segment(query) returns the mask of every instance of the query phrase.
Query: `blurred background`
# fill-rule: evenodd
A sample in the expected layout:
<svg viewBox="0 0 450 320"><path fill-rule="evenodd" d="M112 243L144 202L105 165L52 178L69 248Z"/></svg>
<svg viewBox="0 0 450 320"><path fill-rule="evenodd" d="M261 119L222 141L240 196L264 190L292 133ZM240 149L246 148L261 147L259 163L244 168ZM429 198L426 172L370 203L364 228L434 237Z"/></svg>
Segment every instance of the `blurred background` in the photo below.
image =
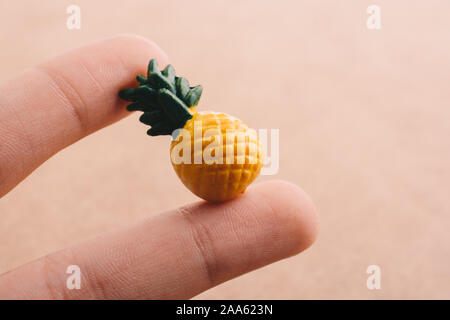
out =
<svg viewBox="0 0 450 320"><path fill-rule="evenodd" d="M317 242L306 252L225 283L197 297L211 299L333 299L450 298L450 44L450 2L434 0L264 1L260 0L122 1L28 1L0 2L0 34L1 40L0 83L25 69L72 48L120 33L135 33L152 39L167 52L178 73L205 87L200 108L227 112L242 119L255 128L280 128L280 168L277 176L262 176L258 180L285 179L300 185L315 201L321 216L321 231ZM137 124L138 114L88 137L54 156L0 201L0 273L94 235L197 200L178 180L168 160L169 137L147 138L144 125ZM366 268L373 263L381 268L381 290L368 290ZM72 4L81 7L81 30L68 30L66 8ZM381 8L381 29L368 30L366 8L374 3Z"/></svg>

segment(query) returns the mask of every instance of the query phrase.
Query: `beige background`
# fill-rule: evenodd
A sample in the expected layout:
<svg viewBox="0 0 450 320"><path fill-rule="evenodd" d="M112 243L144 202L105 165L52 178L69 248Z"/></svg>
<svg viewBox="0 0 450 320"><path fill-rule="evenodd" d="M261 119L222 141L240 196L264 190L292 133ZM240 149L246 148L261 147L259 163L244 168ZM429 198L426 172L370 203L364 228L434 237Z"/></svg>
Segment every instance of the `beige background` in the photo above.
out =
<svg viewBox="0 0 450 320"><path fill-rule="evenodd" d="M1 41L0 83L33 65L71 48L118 33L136 33L153 39L165 50L179 73L205 88L200 107L231 113L257 128L280 128L280 171L275 177L260 177L260 181L275 178L287 179L300 185L314 198L321 215L321 231L318 241L306 252L221 285L199 296L203 298L450 298L450 167L450 58L450 1L364 1L248 1L42 1L1 2L0 37ZM168 161L168 138L146 138L145 127L136 123L137 114L83 140L52 158L9 194L0 200L0 273L95 234L195 200L177 179ZM66 28L66 7L72 3L80 5L82 12L82 30L70 31ZM370 292L366 287L366 268L373 263L382 268L382 290ZM373 2L381 6L382 29L374 31L366 28L366 8Z"/></svg>

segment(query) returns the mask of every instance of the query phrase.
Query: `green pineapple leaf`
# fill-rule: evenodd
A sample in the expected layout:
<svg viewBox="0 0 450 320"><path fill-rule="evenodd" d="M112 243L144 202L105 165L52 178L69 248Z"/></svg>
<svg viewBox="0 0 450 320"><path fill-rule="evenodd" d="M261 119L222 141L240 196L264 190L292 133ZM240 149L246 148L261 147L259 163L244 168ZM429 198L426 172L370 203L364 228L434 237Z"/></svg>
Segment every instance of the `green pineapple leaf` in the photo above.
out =
<svg viewBox="0 0 450 320"><path fill-rule="evenodd" d="M199 85L190 89L190 90L185 99L186 104L190 107L195 106L197 106L199 100L201 96L202 92L203 89L201 85Z"/></svg>
<svg viewBox="0 0 450 320"><path fill-rule="evenodd" d="M159 70L157 60L151 59L148 65L147 76L137 75L136 79L139 85L137 88L130 88L119 91L119 97L132 103L127 106L128 111L139 111L143 112L139 119L142 123L152 126L147 132L150 136L164 135L170 135L176 129L183 128L186 122L193 117L189 108L196 106L198 103L202 93L202 86L190 87L188 80L182 77L177 77L174 69L171 65L167 65L162 71Z"/></svg>

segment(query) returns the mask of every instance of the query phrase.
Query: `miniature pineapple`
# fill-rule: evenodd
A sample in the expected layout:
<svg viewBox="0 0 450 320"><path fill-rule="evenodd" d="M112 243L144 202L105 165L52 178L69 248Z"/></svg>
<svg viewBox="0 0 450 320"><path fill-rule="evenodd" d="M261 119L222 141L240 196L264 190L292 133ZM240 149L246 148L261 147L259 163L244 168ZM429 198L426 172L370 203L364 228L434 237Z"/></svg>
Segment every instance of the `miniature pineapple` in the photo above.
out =
<svg viewBox="0 0 450 320"><path fill-rule="evenodd" d="M186 187L199 197L214 202L229 200L244 192L249 184L258 176L263 163L263 149L255 131L241 121L227 114L207 111L197 113L196 108L202 93L202 86L190 87L188 82L185 78L176 76L173 67L169 64L162 72L158 68L156 60L152 59L148 67L147 77L139 75L136 78L140 86L120 91L119 96L132 103L126 108L130 111L143 111L139 121L152 127L146 132L151 136L164 135L172 135L173 139L170 148L171 160L174 170Z"/></svg>

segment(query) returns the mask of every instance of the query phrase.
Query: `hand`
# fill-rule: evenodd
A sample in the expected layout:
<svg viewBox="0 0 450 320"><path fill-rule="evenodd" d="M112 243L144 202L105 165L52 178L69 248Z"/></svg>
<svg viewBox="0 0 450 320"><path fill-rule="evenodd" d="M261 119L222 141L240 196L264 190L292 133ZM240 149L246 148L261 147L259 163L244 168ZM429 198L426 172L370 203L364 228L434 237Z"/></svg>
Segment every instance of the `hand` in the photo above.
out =
<svg viewBox="0 0 450 320"><path fill-rule="evenodd" d="M100 235L79 245L51 254L0 276L0 298L17 299L90 299L183 299L192 297L220 283L257 268L300 252L312 244L317 234L316 212L310 199L297 187L286 182L269 182L255 185L236 200L220 204L199 202L171 211L119 230ZM145 74L145 66L150 57L154 57L163 65L167 63L166 55L153 42L134 36L121 36L102 41L67 53L27 71L0 88L0 197L4 195L53 154L89 134L124 117L126 102L117 98L119 90L133 85L136 73ZM79 265L82 275L81 290L67 290L65 269L72 264Z"/></svg>

